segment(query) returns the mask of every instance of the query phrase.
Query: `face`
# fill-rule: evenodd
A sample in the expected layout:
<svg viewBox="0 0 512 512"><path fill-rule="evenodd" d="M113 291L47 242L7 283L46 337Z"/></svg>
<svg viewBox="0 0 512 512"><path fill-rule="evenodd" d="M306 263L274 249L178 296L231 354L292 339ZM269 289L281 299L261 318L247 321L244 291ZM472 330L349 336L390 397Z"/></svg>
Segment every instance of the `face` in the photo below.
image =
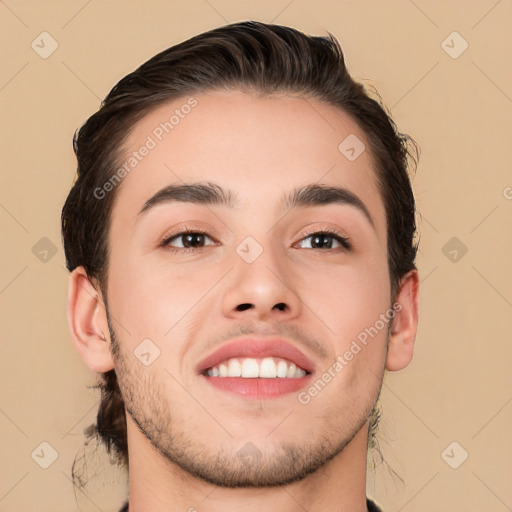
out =
<svg viewBox="0 0 512 512"><path fill-rule="evenodd" d="M350 136L357 154L367 141L355 122L340 110L314 100L280 96L260 98L239 92L210 92L163 105L137 123L126 144L125 162L133 164L116 192L109 237L108 313L112 340L116 348L116 373L132 426L132 445L149 441L166 460L207 481L224 486L282 485L310 474L337 455L364 426L378 396L385 364L387 335L392 316L387 256L385 212L368 148L355 159L340 143Z"/></svg>

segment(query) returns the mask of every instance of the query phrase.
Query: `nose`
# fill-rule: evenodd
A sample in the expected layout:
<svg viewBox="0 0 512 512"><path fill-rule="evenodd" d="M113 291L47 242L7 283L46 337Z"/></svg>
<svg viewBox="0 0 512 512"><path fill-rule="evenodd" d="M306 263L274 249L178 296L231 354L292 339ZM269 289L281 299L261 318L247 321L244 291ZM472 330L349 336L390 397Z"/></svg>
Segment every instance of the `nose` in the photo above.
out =
<svg viewBox="0 0 512 512"><path fill-rule="evenodd" d="M273 321L285 321L297 317L300 313L302 305L296 290L297 283L293 276L292 268L287 268L285 260L280 262L268 247L254 262L248 263L235 254L235 268L229 277L230 281L224 295L222 304L223 314L227 317L240 320L245 319Z"/></svg>

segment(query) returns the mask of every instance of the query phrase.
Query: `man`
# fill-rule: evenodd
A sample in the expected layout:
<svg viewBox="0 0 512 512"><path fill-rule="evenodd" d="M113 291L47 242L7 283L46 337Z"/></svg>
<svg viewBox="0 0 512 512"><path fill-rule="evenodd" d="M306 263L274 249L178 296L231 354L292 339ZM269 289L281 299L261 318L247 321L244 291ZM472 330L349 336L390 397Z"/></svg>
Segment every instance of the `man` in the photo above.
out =
<svg viewBox="0 0 512 512"><path fill-rule="evenodd" d="M385 111L348 75L340 46L334 38L311 37L287 27L246 22L215 29L162 52L120 81L74 138L79 173L62 212L63 237L69 271L68 319L73 343L88 367L101 374L102 399L95 431L129 471L129 512L271 510L359 512L378 509L366 496L366 457L376 426L376 406L385 370L401 370L411 361L418 316L418 276L415 266L415 205L407 172L409 139L398 133Z"/></svg>

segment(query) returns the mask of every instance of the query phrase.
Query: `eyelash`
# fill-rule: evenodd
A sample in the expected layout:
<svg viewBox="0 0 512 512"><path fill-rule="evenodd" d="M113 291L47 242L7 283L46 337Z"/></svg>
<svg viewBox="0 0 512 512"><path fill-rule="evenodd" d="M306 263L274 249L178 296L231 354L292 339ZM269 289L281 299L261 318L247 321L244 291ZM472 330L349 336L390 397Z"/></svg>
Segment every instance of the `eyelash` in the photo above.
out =
<svg viewBox="0 0 512 512"><path fill-rule="evenodd" d="M211 239L215 243L211 245L216 245L219 243L210 235L204 231L184 228L184 230L167 236L160 242L159 246L172 252L182 252L197 251L203 249L208 246L198 247L174 247L169 245L172 240L188 234L195 234L202 235ZM339 242L345 250L350 251L352 250L352 245L350 242L348 237L343 236L338 232L331 228L326 228L321 230L302 233L299 241L294 246L308 238L317 235L326 235L333 238Z"/></svg>
<svg viewBox="0 0 512 512"><path fill-rule="evenodd" d="M316 235L326 235L333 238L339 242L346 251L352 250L352 245L348 237L343 236L336 230L332 228L327 228L308 232L305 232L300 235L301 237L298 243L299 243L306 239Z"/></svg>
<svg viewBox="0 0 512 512"><path fill-rule="evenodd" d="M163 239L159 245L161 247L172 252L191 252L200 250L206 247L174 247L169 245L171 241L177 238L190 234L195 234L202 235L211 239L214 243L215 246L218 242L210 235L207 232L195 229L191 229L185 228L185 229L174 234L167 236Z"/></svg>

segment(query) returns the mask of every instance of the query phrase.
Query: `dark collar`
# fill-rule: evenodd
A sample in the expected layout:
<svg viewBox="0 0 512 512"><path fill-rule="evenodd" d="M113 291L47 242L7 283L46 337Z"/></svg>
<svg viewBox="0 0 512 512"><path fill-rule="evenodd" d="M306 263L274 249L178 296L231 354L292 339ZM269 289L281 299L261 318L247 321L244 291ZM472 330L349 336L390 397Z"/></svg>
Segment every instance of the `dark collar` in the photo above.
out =
<svg viewBox="0 0 512 512"><path fill-rule="evenodd" d="M382 512L380 508L371 500L367 498L367 506L368 512ZM128 501L122 508L119 512L129 512L128 505Z"/></svg>

